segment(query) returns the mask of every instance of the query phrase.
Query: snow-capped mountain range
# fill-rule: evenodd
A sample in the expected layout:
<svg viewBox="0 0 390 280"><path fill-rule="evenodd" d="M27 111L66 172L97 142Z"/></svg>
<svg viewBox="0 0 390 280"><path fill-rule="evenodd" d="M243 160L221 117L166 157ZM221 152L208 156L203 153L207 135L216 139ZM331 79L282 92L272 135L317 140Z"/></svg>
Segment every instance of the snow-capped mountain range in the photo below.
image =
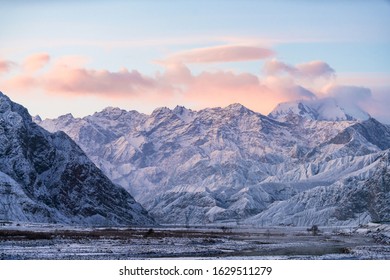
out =
<svg viewBox="0 0 390 280"><path fill-rule="evenodd" d="M159 108L149 115L109 107L100 112L81 118L75 118L69 114L56 119L34 120L40 125L51 132L64 131L81 147L92 161L114 182L124 187L140 202L159 223L192 224L233 221L266 225L309 225L313 224L326 225L356 224L371 221L390 221L390 180L389 169L390 127L380 123L358 108L341 107L333 98L313 101L303 101L281 104L267 116L252 111L239 104L234 104L224 108L212 108L194 111L179 106L173 109Z"/></svg>
<svg viewBox="0 0 390 280"><path fill-rule="evenodd" d="M114 184L96 167L73 140L63 132L50 133L35 123L25 108L13 102L6 96L0 92L0 220L25 222L56 223L84 225L142 225L154 223L143 207L135 201L133 197L121 187Z"/></svg>

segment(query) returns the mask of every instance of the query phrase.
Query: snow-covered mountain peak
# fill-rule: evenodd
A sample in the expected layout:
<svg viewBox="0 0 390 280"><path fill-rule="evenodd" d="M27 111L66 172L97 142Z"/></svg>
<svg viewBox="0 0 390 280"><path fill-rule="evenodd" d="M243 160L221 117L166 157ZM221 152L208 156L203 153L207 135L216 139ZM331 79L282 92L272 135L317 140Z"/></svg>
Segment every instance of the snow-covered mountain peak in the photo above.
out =
<svg viewBox="0 0 390 280"><path fill-rule="evenodd" d="M177 105L173 110L174 113L177 114L181 115L182 114L189 111L192 111L183 106Z"/></svg>
<svg viewBox="0 0 390 280"><path fill-rule="evenodd" d="M187 108L186 107L177 105L172 111L172 112L178 116L184 116L193 115L197 113L197 112Z"/></svg>
<svg viewBox="0 0 390 280"><path fill-rule="evenodd" d="M94 113L92 116L95 117L100 118L117 119L124 114L125 114L128 112L124 110L117 107L106 107L106 108L99 112Z"/></svg>
<svg viewBox="0 0 390 280"><path fill-rule="evenodd" d="M197 113L193 111L184 107L185 106L176 106L172 112L181 119L185 122L188 122L193 120L196 114Z"/></svg>
<svg viewBox="0 0 390 280"><path fill-rule="evenodd" d="M11 101L8 96L4 95L0 90L0 114L3 114L3 116L8 116L4 119L9 121L14 122L21 117L20 121L21 120L31 122L32 119L27 109L20 105Z"/></svg>
<svg viewBox="0 0 390 280"><path fill-rule="evenodd" d="M285 102L287 103L282 103L278 104L276 108L269 114L269 117L277 119L282 119L282 118L292 114L293 115L297 115L308 118L314 120L318 118L318 112L312 108L306 105L302 102Z"/></svg>
<svg viewBox="0 0 390 280"><path fill-rule="evenodd" d="M321 98L323 99L309 100L304 100L289 102L278 104L274 110L269 115L269 117L282 121L288 120L292 115L296 115L313 120L335 121L356 120L366 120L370 118L370 115L355 105L341 103L333 98Z"/></svg>
<svg viewBox="0 0 390 280"><path fill-rule="evenodd" d="M87 120L91 124L95 124L99 123L99 126L112 131L113 132L118 131L116 130L124 131L126 127L132 126L136 126L138 125L147 118L147 115L138 112L134 110L129 111L115 107L108 107L103 110L99 112L94 113L92 116L88 116L82 119Z"/></svg>
<svg viewBox="0 0 390 280"><path fill-rule="evenodd" d="M164 115L168 115L172 114L172 110L171 110L167 107L160 107L158 108L157 108L152 112L151 117L161 116Z"/></svg>
<svg viewBox="0 0 390 280"><path fill-rule="evenodd" d="M117 114L121 114L124 110L118 107L114 107L111 106L104 108L102 111L94 113L97 114L103 114L108 115L108 114L110 115L115 114L113 115Z"/></svg>
<svg viewBox="0 0 390 280"><path fill-rule="evenodd" d="M71 113L67 113L67 114L62 115L57 118L62 121L67 121L75 119L74 117Z"/></svg>
<svg viewBox="0 0 390 280"><path fill-rule="evenodd" d="M233 103L225 107L226 108L232 110L237 110L246 109L246 107L239 103Z"/></svg>
<svg viewBox="0 0 390 280"><path fill-rule="evenodd" d="M38 115L36 115L32 117L32 121L36 123L42 122L42 118Z"/></svg>
<svg viewBox="0 0 390 280"><path fill-rule="evenodd" d="M254 114L254 112L243 105L239 103L234 103L222 109L225 111L230 112L236 115L239 114Z"/></svg>

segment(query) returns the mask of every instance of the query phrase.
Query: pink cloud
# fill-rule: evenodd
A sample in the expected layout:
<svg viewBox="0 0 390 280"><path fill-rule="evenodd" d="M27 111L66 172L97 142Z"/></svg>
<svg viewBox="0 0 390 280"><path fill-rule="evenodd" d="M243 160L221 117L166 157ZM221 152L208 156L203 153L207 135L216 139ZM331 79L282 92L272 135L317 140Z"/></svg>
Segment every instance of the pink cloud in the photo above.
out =
<svg viewBox="0 0 390 280"><path fill-rule="evenodd" d="M164 61L159 61L163 64L170 63L213 63L226 62L249 61L258 60L270 57L274 55L274 51L270 50L270 49L251 46L240 46L233 45L229 46L219 46L203 48L195 49L187 51L177 53L170 56Z"/></svg>
<svg viewBox="0 0 390 280"><path fill-rule="evenodd" d="M273 77L268 76L263 82L269 89L273 91L274 94L277 95L280 102L299 100L304 99L308 100L315 99L316 95L312 92L301 85L297 85L294 81L288 78L283 77L271 76Z"/></svg>
<svg viewBox="0 0 390 280"><path fill-rule="evenodd" d="M86 62L86 58L79 56L66 56L55 60L50 68L44 73L37 77L39 85L47 92L53 94L80 95L96 95L106 98L121 98L125 97L129 98L137 96L138 99L140 96L149 98L158 93L164 96L167 96L173 93L173 89L171 85L159 76L153 77L145 75L136 70L130 70L123 68L118 71L110 71L103 69L90 69L83 66Z"/></svg>
<svg viewBox="0 0 390 280"><path fill-rule="evenodd" d="M33 87L38 86L37 82L35 78L28 75L23 74L21 75L15 76L11 78L4 82L1 86L10 91L18 90L22 90L23 91L32 89Z"/></svg>
<svg viewBox="0 0 390 280"><path fill-rule="evenodd" d="M332 68L326 63L322 61L312 61L307 63L299 64L296 67L299 73L305 77L312 78L322 77L329 78L335 75L335 70Z"/></svg>
<svg viewBox="0 0 390 280"><path fill-rule="evenodd" d="M283 102L304 99L315 99L316 97L312 92L300 86L294 85L285 85L281 82L276 86L277 81L270 85L267 81L260 81L257 77L246 74L236 74L229 72L219 72L217 73L203 73L198 76L194 77L194 82L187 89L183 96L187 100L201 108L219 106L226 106L235 103L239 103L255 111L265 114L269 113L278 103Z"/></svg>
<svg viewBox="0 0 390 280"><path fill-rule="evenodd" d="M41 80L41 84L48 92L56 92L78 94L103 94L119 95L136 94L150 90L157 86L154 79L144 76L136 70L130 72L126 69L123 69L117 72L113 72L105 70L98 70L82 68L75 68L64 66L56 66L44 75Z"/></svg>
<svg viewBox="0 0 390 280"><path fill-rule="evenodd" d="M107 99L120 98L148 104L165 105L190 104L198 109L213 106L224 106L238 102L256 111L268 113L279 101L288 101L297 98L311 98L307 90L279 77L273 79L260 80L258 76L248 73L236 73L232 71L201 72L195 75L185 64L172 62L164 65L165 71L150 76L144 75L135 70L129 71L125 69L114 71L91 69L84 67L85 58L79 57L63 57L49 63L45 71L32 74L24 68L25 71L0 84L8 89L25 93L30 90L44 92L54 96L59 94L63 96L96 96ZM36 55L37 61L46 61L43 56ZM39 69L39 67L33 67L29 69Z"/></svg>
<svg viewBox="0 0 390 280"><path fill-rule="evenodd" d="M34 73L33 76L31 71L35 71L39 69L49 62L49 56L42 54L33 55L26 59L23 68L24 72L16 74L0 83L0 86L8 90L14 90L24 91L37 89L51 94L94 95L113 97L132 95L136 95L141 93L158 91L163 92L169 92L169 87L158 83L158 80L144 75L135 70L130 72L125 68L119 71L113 71L90 69L81 66L85 62L85 58L75 57L64 57L54 61L44 72Z"/></svg>
<svg viewBox="0 0 390 280"><path fill-rule="evenodd" d="M291 75L295 75L295 74L297 71L297 69L293 66L288 65L282 62L275 59L274 59L267 61L264 65L264 70L267 75L278 75L284 73L290 74Z"/></svg>
<svg viewBox="0 0 390 280"><path fill-rule="evenodd" d="M226 106L238 102L254 110L268 110L269 104L267 96L269 97L269 90L261 84L257 77L248 73L238 74L228 71L220 71L215 73L203 72L196 76L192 76L192 81L188 84L182 96L185 101L195 105L198 109L207 107Z"/></svg>
<svg viewBox="0 0 390 280"><path fill-rule="evenodd" d="M151 75L145 75L136 70L123 69L118 71L99 70L85 67L85 57L63 57L52 61L48 55L38 54L28 57L30 67L17 67L18 73L14 71L0 80L0 88L8 92L18 91L23 94L31 92L45 93L53 97L57 95L82 97L86 96L99 98L111 102L126 102L130 100L135 104L153 104L152 107L183 105L199 109L207 107L224 106L238 102L251 109L266 114L272 110L278 103L300 99L315 99L320 91L315 91L308 87L302 85L306 78L320 79L334 74L334 70L325 62L314 61L293 66L276 60L271 60L266 63L264 69L268 76L263 77L249 73L239 73L232 71L205 71L195 74L182 62L169 61L164 66L164 71ZM324 96L332 96L345 103L354 102L363 105L363 103L378 107L379 102L374 102L369 90L359 87L338 87L327 87L322 92ZM14 62L0 61L0 71L8 71ZM31 71L39 69L46 66L42 71Z"/></svg>
<svg viewBox="0 0 390 280"><path fill-rule="evenodd" d="M15 64L14 62L7 60L0 60L0 74L2 73L6 73L10 71L11 69Z"/></svg>
<svg viewBox="0 0 390 280"><path fill-rule="evenodd" d="M231 71L220 71L215 73L207 72L203 72L194 78L193 86L197 87L199 86L203 87L203 85L207 85L214 88L222 88L239 89L247 87L258 86L259 82L257 76L247 73L240 73L238 74Z"/></svg>
<svg viewBox="0 0 390 280"><path fill-rule="evenodd" d="M170 63L165 65L164 64L165 70L165 72L161 75L158 74L157 77L158 80L161 80L171 84L182 85L190 84L193 79L192 73L191 72L187 66L181 63Z"/></svg>
<svg viewBox="0 0 390 280"><path fill-rule="evenodd" d="M53 66L51 67L64 67L77 68L81 68L85 66L89 61L86 57L78 55L67 55L55 59L53 62Z"/></svg>
<svg viewBox="0 0 390 280"><path fill-rule="evenodd" d="M293 77L298 78L314 79L322 77L323 78L329 78L335 75L335 71L328 64L322 61L312 61L305 63L299 64L295 66L286 64L286 63L273 59L274 60L267 61L264 66L264 70L266 74L270 75L274 75L287 74Z"/></svg>
<svg viewBox="0 0 390 280"><path fill-rule="evenodd" d="M248 73L236 73L232 71L226 71L208 72L204 71L197 75L192 74L186 66L182 65L175 67L171 66L160 78L165 82L169 82L179 90L181 98L180 101L184 103L188 103L198 109L206 107L225 106L238 102L251 109L260 112L268 113L280 102L289 101L299 99L312 99L316 96L306 89L296 85L291 81L284 80L276 77L273 79L260 80L258 76ZM175 79L171 79L172 75Z"/></svg>
<svg viewBox="0 0 390 280"><path fill-rule="evenodd" d="M26 58L23 65L25 70L28 72L33 72L38 70L42 68L49 62L50 58L50 56L46 53L39 53L30 56Z"/></svg>

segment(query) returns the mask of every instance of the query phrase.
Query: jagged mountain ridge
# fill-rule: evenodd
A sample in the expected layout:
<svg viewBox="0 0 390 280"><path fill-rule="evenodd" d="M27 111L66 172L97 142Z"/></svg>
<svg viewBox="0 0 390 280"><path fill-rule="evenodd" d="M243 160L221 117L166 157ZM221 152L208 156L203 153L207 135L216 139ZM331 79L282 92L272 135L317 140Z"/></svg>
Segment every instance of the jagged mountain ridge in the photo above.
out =
<svg viewBox="0 0 390 280"><path fill-rule="evenodd" d="M130 194L122 188L112 183L89 159L73 140L63 132L50 133L32 121L31 117L26 109L20 105L13 102L6 96L0 92L0 199L1 203L0 218L5 220L90 225L141 225L154 223L142 206L136 202Z"/></svg>
<svg viewBox="0 0 390 280"><path fill-rule="evenodd" d="M160 223L206 223L220 221L240 221L251 217L250 222L265 222L262 213L270 213L283 201L293 201L303 195L316 196L318 191L340 184L344 186L351 176L358 178L363 186L378 167L374 164L379 154L388 149L390 128L370 118L365 121L359 121L349 118L330 118L326 120L311 117L292 111L280 112L274 119L272 114L268 117L252 111L239 104L234 104L224 108L212 108L194 111L179 106L174 109L158 108L150 116L133 111L128 112L117 108L109 108L84 118L74 118L70 116L63 116L57 119L38 122L44 127L53 131L62 129L80 145L94 162L115 182L127 188ZM321 219L322 223L345 224L358 222L359 216L343 219L329 210ZM295 219L296 224L307 224L319 220L313 215L308 219ZM288 223L284 220L268 219L269 224ZM363 208L367 220L374 219ZM311 114L319 114L312 108ZM331 207L324 204L325 209Z"/></svg>

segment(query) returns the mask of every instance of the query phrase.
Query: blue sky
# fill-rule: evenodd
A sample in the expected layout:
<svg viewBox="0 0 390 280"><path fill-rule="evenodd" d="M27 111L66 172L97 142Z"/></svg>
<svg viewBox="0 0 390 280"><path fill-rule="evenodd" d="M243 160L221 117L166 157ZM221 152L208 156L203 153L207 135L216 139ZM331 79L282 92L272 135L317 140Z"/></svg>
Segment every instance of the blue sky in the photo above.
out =
<svg viewBox="0 0 390 280"><path fill-rule="evenodd" d="M295 86L304 86L318 96L326 95L326 88L344 85L363 86L371 90L371 99L360 105L382 120L390 120L381 104L390 100L386 93L390 85L390 1L281 1L220 1L214 0L204 1L32 1L1 1L2 13L0 20L0 89L17 101L25 105L31 112L50 117L69 112L79 115L90 114L107 106L116 106L148 112L159 106L173 107L176 103L197 109L209 106L225 106L227 102L237 101L265 114L278 102L291 100L300 96L280 92ZM194 55L209 55L213 50L232 52L226 60L195 62ZM294 77L285 73L286 66L307 69L312 61L322 62L320 70L311 68L318 76L306 72ZM84 84L105 80L109 82L118 81L124 88L118 87L118 92L98 90ZM249 58L244 54L246 46L271 50L273 55L255 55ZM223 84L224 79L234 80L230 88L223 88L218 96L210 91L218 89L216 80ZM281 62L283 66L271 75L265 67L271 60ZM35 72L26 72L26 60L37 62L41 58L41 70L34 66ZM330 81L328 73L320 71L328 66L335 70ZM66 81L58 81L60 70L69 74ZM301 78L304 74L316 81ZM43 106L45 100L54 106ZM76 101L89 106L74 105ZM170 71L174 68L176 77Z"/></svg>

